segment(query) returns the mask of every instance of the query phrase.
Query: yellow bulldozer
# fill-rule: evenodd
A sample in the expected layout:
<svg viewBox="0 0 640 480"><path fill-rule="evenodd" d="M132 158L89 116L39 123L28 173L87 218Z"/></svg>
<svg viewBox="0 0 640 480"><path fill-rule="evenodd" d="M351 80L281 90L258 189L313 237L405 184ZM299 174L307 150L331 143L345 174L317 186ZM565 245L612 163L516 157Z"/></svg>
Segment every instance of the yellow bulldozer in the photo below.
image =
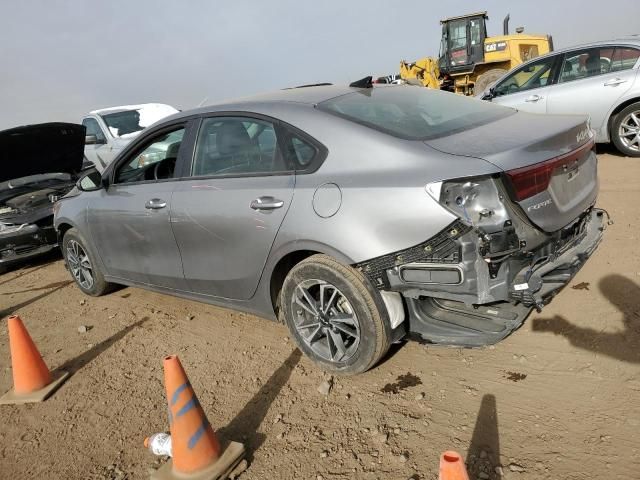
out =
<svg viewBox="0 0 640 480"><path fill-rule="evenodd" d="M485 11L441 20L442 34L439 58L427 57L411 63L402 60L400 66L400 78L410 83L418 83L431 88L438 88L466 95L473 95L481 92L512 68L530 59L549 52L553 50L552 36L546 35L527 35L522 28L516 29L516 34L509 34L509 14L503 21L503 35L488 37L486 28L487 12Z"/></svg>

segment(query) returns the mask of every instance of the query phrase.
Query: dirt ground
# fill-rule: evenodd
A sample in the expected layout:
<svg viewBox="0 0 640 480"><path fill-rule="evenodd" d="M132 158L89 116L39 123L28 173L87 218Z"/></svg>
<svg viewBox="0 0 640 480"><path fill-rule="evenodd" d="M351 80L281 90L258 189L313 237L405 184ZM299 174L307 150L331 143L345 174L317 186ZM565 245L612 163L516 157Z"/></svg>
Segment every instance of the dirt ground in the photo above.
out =
<svg viewBox="0 0 640 480"><path fill-rule="evenodd" d="M127 287L103 298L87 298L74 286L59 257L48 258L0 276L0 394L12 387L6 316L19 312L49 366L69 370L73 375L52 398L42 404L0 407L0 479L143 479L161 463L141 446L145 435L168 429L162 367L163 356L178 353L206 413L222 437L246 442L251 463L241 479L436 479L439 453L452 448L467 456L471 479L640 479L640 207L640 160L618 157L608 150L600 155L601 186L600 203L615 219L598 251L570 285L555 300L505 341L484 349L453 349L409 343L396 347L382 364L362 376L334 379L329 395L318 393L318 386L328 378L293 347L284 326L240 313ZM91 327L81 334L79 326Z"/></svg>

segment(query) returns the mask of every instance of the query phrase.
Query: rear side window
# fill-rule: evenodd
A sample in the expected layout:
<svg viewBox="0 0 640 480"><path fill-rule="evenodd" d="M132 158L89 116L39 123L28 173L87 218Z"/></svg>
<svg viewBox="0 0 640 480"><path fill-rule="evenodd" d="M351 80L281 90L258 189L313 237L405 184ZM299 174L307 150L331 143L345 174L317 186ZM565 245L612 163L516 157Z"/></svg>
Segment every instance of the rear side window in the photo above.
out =
<svg viewBox="0 0 640 480"><path fill-rule="evenodd" d="M563 83L608 73L611 67L611 62L614 56L614 47L607 47L605 48L592 48L580 51L565 54L559 79L559 83Z"/></svg>
<svg viewBox="0 0 640 480"><path fill-rule="evenodd" d="M275 127L272 123L263 120L240 117L212 117L203 119L198 136L192 172L193 176L263 174L289 171L279 152Z"/></svg>
<svg viewBox="0 0 640 480"><path fill-rule="evenodd" d="M368 90L340 96L318 104L319 109L403 139L416 140L426 140L455 133L470 128L488 123L514 114L515 110L479 100L441 91L408 85L391 87L378 87Z"/></svg>
<svg viewBox="0 0 640 480"><path fill-rule="evenodd" d="M303 170L309 167L318 153L318 149L310 143L297 136L290 134L285 141L285 153L289 164L294 165L297 170Z"/></svg>
<svg viewBox="0 0 640 480"><path fill-rule="evenodd" d="M634 48L624 47L616 47L611 62L610 71L613 72L631 69L634 67L640 57L640 51Z"/></svg>

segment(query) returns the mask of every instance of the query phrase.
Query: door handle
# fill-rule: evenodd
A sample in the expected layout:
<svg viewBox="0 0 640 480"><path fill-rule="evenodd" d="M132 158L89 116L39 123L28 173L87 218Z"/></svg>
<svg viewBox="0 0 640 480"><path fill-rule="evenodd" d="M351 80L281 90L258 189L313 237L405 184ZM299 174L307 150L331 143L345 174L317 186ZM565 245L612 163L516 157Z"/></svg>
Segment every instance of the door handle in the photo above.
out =
<svg viewBox="0 0 640 480"><path fill-rule="evenodd" d="M604 83L604 86L616 86L620 84L628 82L626 81L628 80L623 80L619 78L615 78L613 79L608 81Z"/></svg>
<svg viewBox="0 0 640 480"><path fill-rule="evenodd" d="M280 208L284 205L284 201L275 198L270 196L263 196L256 199L251 202L250 207L255 210L274 210Z"/></svg>
<svg viewBox="0 0 640 480"><path fill-rule="evenodd" d="M533 102L533 103L537 102L542 99L543 99L543 97L538 95L532 95L525 99L525 102Z"/></svg>
<svg viewBox="0 0 640 480"><path fill-rule="evenodd" d="M149 200L148 200L145 205L146 210L147 209L160 209L165 208L167 204L164 200L158 198L154 198Z"/></svg>

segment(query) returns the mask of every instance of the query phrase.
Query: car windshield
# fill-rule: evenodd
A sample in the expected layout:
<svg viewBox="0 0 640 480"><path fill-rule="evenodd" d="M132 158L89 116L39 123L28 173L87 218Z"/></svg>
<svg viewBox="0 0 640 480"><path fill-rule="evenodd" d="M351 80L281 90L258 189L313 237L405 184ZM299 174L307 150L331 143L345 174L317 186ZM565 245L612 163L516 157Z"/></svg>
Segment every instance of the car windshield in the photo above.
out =
<svg viewBox="0 0 640 480"><path fill-rule="evenodd" d="M100 115L114 137L126 138L135 136L143 129L164 118L179 111L169 105L159 104L143 104L145 105L122 107L118 107L111 109L103 110Z"/></svg>
<svg viewBox="0 0 640 480"><path fill-rule="evenodd" d="M126 111L112 113L104 114L100 115L114 137L121 137L125 135L141 131L144 127L140 125L140 114L138 110L130 110Z"/></svg>
<svg viewBox="0 0 640 480"><path fill-rule="evenodd" d="M378 87L341 96L319 103L318 108L358 123L404 139L415 140L426 140L448 135L491 122L515 113L513 109L491 104L480 100L422 87L404 85L395 87Z"/></svg>

